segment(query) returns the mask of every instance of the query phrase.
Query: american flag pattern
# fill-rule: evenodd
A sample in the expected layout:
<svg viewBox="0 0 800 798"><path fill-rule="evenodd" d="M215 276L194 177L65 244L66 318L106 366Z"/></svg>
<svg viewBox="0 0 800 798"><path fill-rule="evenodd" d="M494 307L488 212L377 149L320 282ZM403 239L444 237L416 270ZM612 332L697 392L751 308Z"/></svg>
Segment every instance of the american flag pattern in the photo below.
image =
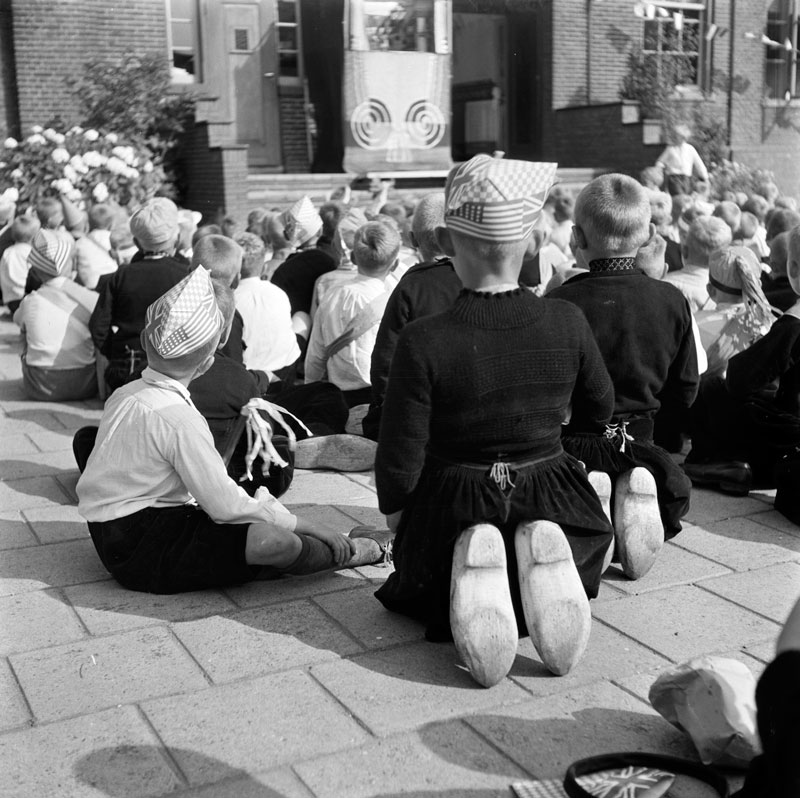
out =
<svg viewBox="0 0 800 798"><path fill-rule="evenodd" d="M174 359L194 351L217 335L222 328L223 320L217 305L209 272L201 265L148 307L146 314L146 334L157 353L165 359Z"/></svg>
<svg viewBox="0 0 800 798"><path fill-rule="evenodd" d="M630 766L619 770L606 771L577 778L581 787L597 798L658 798L665 795L675 780L676 775L651 768ZM518 782L512 783L512 789L518 798L568 798L563 786L562 780L553 780Z"/></svg>
<svg viewBox="0 0 800 798"><path fill-rule="evenodd" d="M464 234L498 242L523 240L529 234L543 206L548 193L554 181L557 163L505 160L480 154L455 169L446 187L446 214L448 227Z"/></svg>
<svg viewBox="0 0 800 798"><path fill-rule="evenodd" d="M35 235L31 243L32 247L28 257L29 265L48 275L55 277L65 272L71 258L72 250L71 240L65 234L61 234L55 231L40 229Z"/></svg>

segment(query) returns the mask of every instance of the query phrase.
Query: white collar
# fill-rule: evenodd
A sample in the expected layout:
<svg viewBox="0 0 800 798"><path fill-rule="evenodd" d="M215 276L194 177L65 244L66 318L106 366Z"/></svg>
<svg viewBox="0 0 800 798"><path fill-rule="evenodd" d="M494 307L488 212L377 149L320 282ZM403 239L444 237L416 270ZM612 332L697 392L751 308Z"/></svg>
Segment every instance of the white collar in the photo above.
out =
<svg viewBox="0 0 800 798"><path fill-rule="evenodd" d="M142 380L148 384L176 392L187 401L187 403L193 406L188 388L176 380L155 370L148 366L143 371L141 375Z"/></svg>

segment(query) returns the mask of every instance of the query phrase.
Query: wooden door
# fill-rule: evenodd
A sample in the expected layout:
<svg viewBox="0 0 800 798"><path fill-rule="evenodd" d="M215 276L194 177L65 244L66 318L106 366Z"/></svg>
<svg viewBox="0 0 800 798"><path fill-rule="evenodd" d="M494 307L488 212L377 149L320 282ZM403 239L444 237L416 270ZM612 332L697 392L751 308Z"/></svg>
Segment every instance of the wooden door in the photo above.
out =
<svg viewBox="0 0 800 798"><path fill-rule="evenodd" d="M226 61L228 101L234 127L233 139L239 143L248 145L248 160L252 167L278 167L282 164L280 138L280 120L277 84L278 78L278 60L275 3L271 0L259 0L255 2L223 3L223 23L224 49Z"/></svg>

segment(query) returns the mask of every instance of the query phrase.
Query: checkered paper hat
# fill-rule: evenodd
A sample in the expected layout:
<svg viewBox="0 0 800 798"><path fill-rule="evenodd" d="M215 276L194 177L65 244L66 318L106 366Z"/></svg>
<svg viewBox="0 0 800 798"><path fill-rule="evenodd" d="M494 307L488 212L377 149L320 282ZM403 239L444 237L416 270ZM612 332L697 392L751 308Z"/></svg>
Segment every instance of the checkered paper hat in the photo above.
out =
<svg viewBox="0 0 800 798"><path fill-rule="evenodd" d="M175 359L195 351L219 334L225 322L217 305L210 274L206 269L198 267L148 307L146 314L145 334L158 355L165 359Z"/></svg>
<svg viewBox="0 0 800 798"><path fill-rule="evenodd" d="M70 270L72 263L73 240L69 234L40 228L35 235L31 243L31 250L28 256L28 262L31 268L34 268L49 279L63 275Z"/></svg>
<svg viewBox="0 0 800 798"><path fill-rule="evenodd" d="M527 238L540 214L549 191L553 184L557 163L506 160L481 154L451 170L445 188L445 216L447 227L453 231L484 240L499 242L515 242Z"/></svg>
<svg viewBox="0 0 800 798"><path fill-rule="evenodd" d="M298 246L306 242L320 231L322 226L322 219L308 196L304 196L282 214L286 239L291 243Z"/></svg>

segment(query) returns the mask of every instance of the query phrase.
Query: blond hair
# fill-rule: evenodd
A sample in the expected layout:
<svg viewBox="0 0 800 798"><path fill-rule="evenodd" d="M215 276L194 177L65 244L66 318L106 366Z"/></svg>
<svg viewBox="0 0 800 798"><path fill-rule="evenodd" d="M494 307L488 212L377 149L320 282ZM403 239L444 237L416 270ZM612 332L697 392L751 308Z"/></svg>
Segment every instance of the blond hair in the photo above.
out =
<svg viewBox="0 0 800 798"><path fill-rule="evenodd" d="M594 179L581 191L575 204L574 216L576 225L581 228L591 248L611 256L636 252L649 238L649 227L651 210L647 192L642 185L632 178L621 174L607 174Z"/></svg>
<svg viewBox="0 0 800 798"><path fill-rule="evenodd" d="M382 221L375 221L362 226L355 234L352 257L359 269L368 274L379 273L388 269L393 265L397 258L401 244L401 240L399 232L389 224Z"/></svg>
<svg viewBox="0 0 800 798"><path fill-rule="evenodd" d="M730 227L720 218L709 216L699 216L690 225L685 237L686 263L692 265L707 266L711 253L718 249L729 246L732 240L732 232Z"/></svg>

